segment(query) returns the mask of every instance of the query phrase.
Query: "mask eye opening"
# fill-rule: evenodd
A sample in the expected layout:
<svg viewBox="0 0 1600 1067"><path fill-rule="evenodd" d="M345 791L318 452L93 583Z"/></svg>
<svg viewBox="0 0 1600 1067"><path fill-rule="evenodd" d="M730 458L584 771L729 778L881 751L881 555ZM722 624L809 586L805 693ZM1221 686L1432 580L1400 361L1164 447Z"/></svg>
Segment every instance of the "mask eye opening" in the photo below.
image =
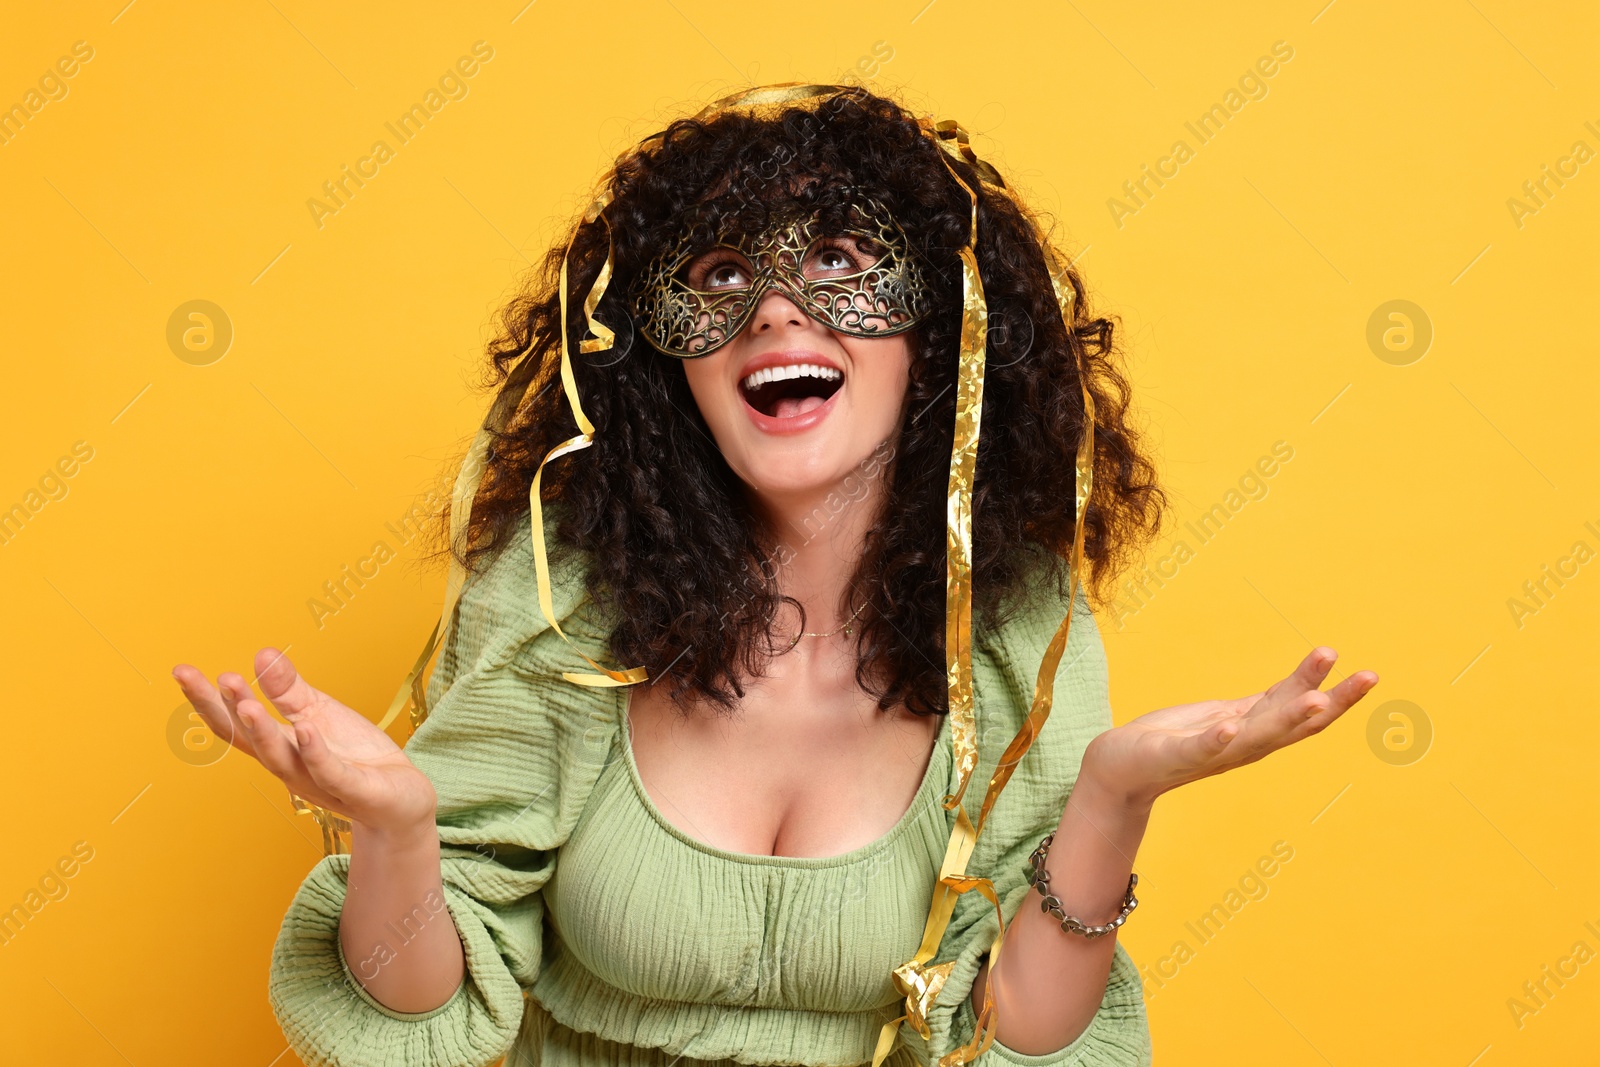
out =
<svg viewBox="0 0 1600 1067"><path fill-rule="evenodd" d="M801 259L800 268L802 274L810 281L851 278L873 269L883 262L889 251L887 247L863 233L844 231L837 233L825 233L815 236L808 244Z"/></svg>
<svg viewBox="0 0 1600 1067"><path fill-rule="evenodd" d="M710 295L748 290L753 283L755 267L742 250L723 244L718 244L688 257L675 275L676 279L687 288L693 291Z"/></svg>

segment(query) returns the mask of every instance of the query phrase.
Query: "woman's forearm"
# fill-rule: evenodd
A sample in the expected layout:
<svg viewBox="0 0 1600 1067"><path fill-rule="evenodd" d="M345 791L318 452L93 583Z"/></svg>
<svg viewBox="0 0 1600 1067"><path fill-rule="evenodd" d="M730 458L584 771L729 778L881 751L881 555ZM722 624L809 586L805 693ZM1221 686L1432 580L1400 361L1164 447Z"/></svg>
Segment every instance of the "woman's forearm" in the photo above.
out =
<svg viewBox="0 0 1600 1067"><path fill-rule="evenodd" d="M1115 931L1092 939L1062 930L1058 921L1039 907L1043 898L1031 888L1008 929L998 964L991 974L987 961L980 969L972 990L974 1010L982 1012L986 982L993 982L999 1015L995 1038L1011 1050L1028 1055L1046 1055L1065 1047L1084 1032L1102 1002L1117 935ZM1151 801L1136 800L1107 787L1085 766L1069 797L1046 860L1051 892L1061 900L1061 911L1091 925L1108 923L1121 909L1135 857L1148 823Z"/></svg>
<svg viewBox="0 0 1600 1067"><path fill-rule="evenodd" d="M430 822L406 831L376 830L353 823L346 898L341 913L339 934L347 965L368 992L381 1003L398 1012L427 1012L443 1004L454 994L465 976L465 961L459 935L444 900L438 837L435 825Z"/></svg>

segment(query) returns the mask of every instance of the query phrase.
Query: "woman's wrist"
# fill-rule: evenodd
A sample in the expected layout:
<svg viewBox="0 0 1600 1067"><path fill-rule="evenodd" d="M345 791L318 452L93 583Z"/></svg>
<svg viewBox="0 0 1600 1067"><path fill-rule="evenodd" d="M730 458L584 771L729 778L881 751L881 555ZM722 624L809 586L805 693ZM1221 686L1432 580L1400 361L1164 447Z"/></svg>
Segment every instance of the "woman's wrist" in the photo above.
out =
<svg viewBox="0 0 1600 1067"><path fill-rule="evenodd" d="M1142 824L1148 820L1155 798L1150 792L1100 772L1086 758L1069 797L1069 803L1074 803L1101 821Z"/></svg>
<svg viewBox="0 0 1600 1067"><path fill-rule="evenodd" d="M1115 931L1094 939L1062 929L1055 912L1040 909L1054 900L1057 910L1089 927L1112 923L1123 909L1133 867L1151 812L1150 802L1106 773L1106 769L1086 755L1043 861L1048 876L1045 895L1036 895L1037 884L1014 917L1001 962L986 979L996 983L996 998L1007 1004L995 1037L1009 1048L1032 1056L1061 1048L1081 1035L1100 1004L1111 965ZM981 1011L987 989L973 983L973 1011Z"/></svg>
<svg viewBox="0 0 1600 1067"><path fill-rule="evenodd" d="M351 820L351 838L352 852L361 847L371 851L393 854L404 854L424 850L438 851L437 823L432 816L426 819L413 819L393 824L374 824Z"/></svg>
<svg viewBox="0 0 1600 1067"><path fill-rule="evenodd" d="M1081 842L1092 851L1122 858L1129 868L1146 830L1151 812L1150 805L1115 788L1090 775L1081 774L1070 794L1058 826L1057 840Z"/></svg>
<svg viewBox="0 0 1600 1067"><path fill-rule="evenodd" d="M352 849L358 839L366 841L369 847L402 851L424 845L437 846L437 794L429 780L419 772L405 777L405 786L388 806L389 810L379 812L375 818L364 819L351 815Z"/></svg>

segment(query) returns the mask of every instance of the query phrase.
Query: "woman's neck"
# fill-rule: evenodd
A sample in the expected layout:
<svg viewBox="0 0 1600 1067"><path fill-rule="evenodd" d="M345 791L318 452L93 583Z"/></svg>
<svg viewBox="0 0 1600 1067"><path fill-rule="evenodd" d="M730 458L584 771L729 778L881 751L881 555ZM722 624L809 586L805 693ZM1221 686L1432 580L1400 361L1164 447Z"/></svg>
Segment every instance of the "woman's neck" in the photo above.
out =
<svg viewBox="0 0 1600 1067"><path fill-rule="evenodd" d="M756 501L777 541L774 553L775 577L780 593L798 600L806 608L805 631L824 634L841 626L870 594L870 590L855 590L846 598L847 585L855 573L868 536L882 506L885 489L881 470L869 478L855 472L839 484L782 498L762 497Z"/></svg>

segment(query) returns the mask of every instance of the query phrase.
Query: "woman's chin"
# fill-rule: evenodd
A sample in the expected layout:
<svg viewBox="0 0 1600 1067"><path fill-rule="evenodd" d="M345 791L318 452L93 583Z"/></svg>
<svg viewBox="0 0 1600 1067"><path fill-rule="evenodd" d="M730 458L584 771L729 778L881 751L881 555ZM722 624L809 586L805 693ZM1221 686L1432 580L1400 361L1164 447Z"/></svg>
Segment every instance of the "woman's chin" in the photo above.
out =
<svg viewBox="0 0 1600 1067"><path fill-rule="evenodd" d="M768 504L786 509L798 505L809 508L818 500L848 488L845 484L858 466L846 454L845 442L818 441L797 447L797 442L789 441L775 447L772 443L755 441L746 452L738 473L748 489Z"/></svg>
<svg viewBox="0 0 1600 1067"><path fill-rule="evenodd" d="M822 470L796 469L791 465L785 468L775 461L772 465L758 464L755 470L744 475L746 486L759 497L773 504L804 501L823 496L837 488L841 479L830 469L825 474Z"/></svg>

